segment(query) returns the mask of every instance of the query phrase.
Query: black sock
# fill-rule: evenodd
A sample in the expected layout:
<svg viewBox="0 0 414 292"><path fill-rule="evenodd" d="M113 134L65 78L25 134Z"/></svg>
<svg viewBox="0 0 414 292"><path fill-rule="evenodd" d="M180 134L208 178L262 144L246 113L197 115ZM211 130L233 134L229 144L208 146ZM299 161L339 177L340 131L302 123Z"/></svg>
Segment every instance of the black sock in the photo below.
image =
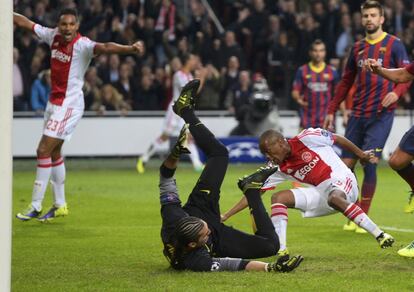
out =
<svg viewBox="0 0 414 292"><path fill-rule="evenodd" d="M167 168L163 163L160 168L160 172L161 176L165 178L169 178L173 177L174 173L175 173L176 169L173 169Z"/></svg>
<svg viewBox="0 0 414 292"><path fill-rule="evenodd" d="M189 108L184 108L182 111L181 116L187 124L188 123L191 127L191 125L195 125L200 123L200 121L198 118L195 114L193 109Z"/></svg>
<svg viewBox="0 0 414 292"><path fill-rule="evenodd" d="M256 234L272 239L277 236L273 225L269 216L266 211L262 201L259 189L248 189L245 193L248 203L254 218L257 229Z"/></svg>

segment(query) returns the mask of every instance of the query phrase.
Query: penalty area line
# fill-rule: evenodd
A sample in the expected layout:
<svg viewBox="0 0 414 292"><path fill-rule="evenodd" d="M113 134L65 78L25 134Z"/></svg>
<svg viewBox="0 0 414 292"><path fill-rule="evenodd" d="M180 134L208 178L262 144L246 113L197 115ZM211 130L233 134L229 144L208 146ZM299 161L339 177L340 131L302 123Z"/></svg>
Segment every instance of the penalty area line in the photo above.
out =
<svg viewBox="0 0 414 292"><path fill-rule="evenodd" d="M400 228L389 226L379 226L380 228L393 231L401 232L410 233L414 233L414 229L406 229Z"/></svg>

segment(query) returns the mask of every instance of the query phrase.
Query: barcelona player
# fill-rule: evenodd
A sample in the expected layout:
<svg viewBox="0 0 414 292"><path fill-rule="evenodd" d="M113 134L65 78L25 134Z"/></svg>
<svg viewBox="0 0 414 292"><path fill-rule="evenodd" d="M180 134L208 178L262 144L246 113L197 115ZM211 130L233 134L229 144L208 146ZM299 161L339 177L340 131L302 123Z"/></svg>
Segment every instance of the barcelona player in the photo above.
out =
<svg viewBox="0 0 414 292"><path fill-rule="evenodd" d="M339 80L338 79L338 74L335 68L325 63L326 50L326 46L321 40L317 39L311 45L309 53L311 59L309 63L302 65L297 71L293 85L292 94L293 99L300 105L300 126L302 129L311 128L318 128L322 127L325 118L328 110L328 105L333 96L333 90Z"/></svg>
<svg viewBox="0 0 414 292"><path fill-rule="evenodd" d="M385 67L401 68L409 63L406 51L402 43L398 38L383 31L381 26L384 22L384 10L379 2L370 0L365 2L361 7L362 21L367 37L353 44L341 82L338 84L334 98L329 104L328 113L324 123L324 128L333 128L334 114L355 82L356 91L353 98L352 111L346 129L345 136L363 150L373 149L377 157L376 161L363 165L364 177L362 185L360 207L367 214L375 191L377 178L376 171L378 161L392 126L397 99L406 92L409 87L408 83L396 85L388 80L363 69L364 61L369 58L378 60ZM352 169L355 167L357 160L354 154L345 150L342 154L342 158L346 165ZM355 231L359 233L366 233L350 221L344 226L344 230Z"/></svg>
<svg viewBox="0 0 414 292"><path fill-rule="evenodd" d="M405 208L405 212L410 213L414 212L414 165L412 161L414 160L414 125L404 135L396 149L390 157L389 164L409 185L411 189L408 204ZM387 69L382 67L380 62L369 58L365 63L365 67L369 69L370 71L396 83L408 82L414 80L414 62L405 68L393 69ZM414 241L404 248L399 250L398 254L402 256L414 258Z"/></svg>

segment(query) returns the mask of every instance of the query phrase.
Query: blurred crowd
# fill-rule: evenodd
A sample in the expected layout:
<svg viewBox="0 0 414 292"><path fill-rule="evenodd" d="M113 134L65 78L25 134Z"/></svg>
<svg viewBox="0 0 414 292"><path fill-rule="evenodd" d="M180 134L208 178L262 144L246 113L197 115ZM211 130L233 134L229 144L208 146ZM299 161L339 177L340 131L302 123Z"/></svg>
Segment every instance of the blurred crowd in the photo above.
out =
<svg viewBox="0 0 414 292"><path fill-rule="evenodd" d="M199 109L236 111L235 107L241 102L248 102L252 94L254 78L258 73L266 78L275 103L279 109L294 109L295 105L290 95L291 86L296 69L308 60L309 45L317 38L322 39L327 47L327 62L335 66L340 72L347 53L354 42L364 37L364 30L361 24L360 4L364 1L352 0L211 0L207 1L193 0L43 0L15 0L14 10L26 16L35 22L48 27L56 27L58 10L68 7L77 8L80 16L80 33L98 42L114 41L123 44L130 44L139 39L145 41L146 51L144 57L132 56L104 55L96 57L86 73L84 90L86 110L97 111L100 115L115 109L124 113L130 110L164 110L170 101L172 93L172 76L182 65L180 59L190 53L198 55L200 62L194 74L206 80L199 102ZM14 35L14 75L13 90L15 111L35 111L40 114L44 110L50 90L49 48L29 32L16 28ZM403 40L411 61L414 54L414 0L384 0L386 19L384 30L397 36ZM399 102L401 108L414 109L414 86ZM216 25L202 2L208 2L223 27Z"/></svg>

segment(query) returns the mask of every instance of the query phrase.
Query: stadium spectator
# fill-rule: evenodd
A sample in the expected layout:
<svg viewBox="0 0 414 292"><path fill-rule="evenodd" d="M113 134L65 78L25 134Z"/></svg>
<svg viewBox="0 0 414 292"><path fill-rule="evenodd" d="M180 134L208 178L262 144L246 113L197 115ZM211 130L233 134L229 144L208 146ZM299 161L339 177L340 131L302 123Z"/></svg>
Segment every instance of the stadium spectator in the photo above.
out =
<svg viewBox="0 0 414 292"><path fill-rule="evenodd" d="M211 64L207 64L205 68L204 79L204 84L202 89L200 93L199 99L197 105L197 109L203 110L215 110L219 109L220 99L220 94L222 90L222 85L223 83L222 78L218 70Z"/></svg>
<svg viewBox="0 0 414 292"><path fill-rule="evenodd" d="M158 15L155 22L155 26L154 30L155 32L154 36L155 40L155 51L157 59L157 64L162 65L167 62L167 58L166 53L164 47L164 42L167 43L174 42L176 39L176 21L177 23L176 7L174 3L170 0L162 0L159 9Z"/></svg>
<svg viewBox="0 0 414 292"><path fill-rule="evenodd" d="M23 111L28 110L28 106L26 101L24 99L24 87L23 76L21 68L18 63L19 57L19 52L17 48L14 48L13 51L13 107L14 111Z"/></svg>
<svg viewBox="0 0 414 292"><path fill-rule="evenodd" d="M100 89L103 83L101 79L98 76L96 67L92 66L86 71L85 76L85 81L83 89L84 93L85 107L89 111L91 106L94 102L100 100L101 92L100 94Z"/></svg>
<svg viewBox="0 0 414 292"><path fill-rule="evenodd" d="M100 95L100 99L96 101L92 104L91 109L95 111L100 115L104 114L108 111L121 111L121 115L126 115L128 110L132 107L124 100L122 95L110 84L106 84L101 88Z"/></svg>
<svg viewBox="0 0 414 292"><path fill-rule="evenodd" d="M353 40L351 21L350 15L348 14L342 14L341 19L341 31L337 40L336 45L336 56L340 58L344 57L345 55L346 49L352 44Z"/></svg>
<svg viewBox="0 0 414 292"><path fill-rule="evenodd" d="M125 62L120 65L119 70L119 77L118 81L114 82L113 85L118 92L123 96L123 100L127 102L128 104L132 106L133 102L133 96L136 89L135 83L131 80L132 76L132 69L130 65Z"/></svg>
<svg viewBox="0 0 414 292"><path fill-rule="evenodd" d="M223 63L218 65L220 65L220 69L224 67L227 63L230 58L230 57L235 56L237 57L240 63L241 68L245 68L246 64L246 61L242 49L236 40L236 36L234 32L232 31L227 31L225 34L224 38L224 42L220 50L223 57Z"/></svg>
<svg viewBox="0 0 414 292"><path fill-rule="evenodd" d="M141 77L140 85L136 91L134 95L133 110L161 110L161 105L160 96L158 95L153 83L153 76L146 74Z"/></svg>
<svg viewBox="0 0 414 292"><path fill-rule="evenodd" d="M368 58L381 58L384 65L396 68L405 66L409 63L406 51L400 39L383 31L381 26L384 22L384 10L381 4L376 1L368 0L361 6L362 22L366 32L366 38L355 43L349 55L345 71L340 82L337 87L334 98L330 103L327 116L324 123L324 128L333 129L334 115L340 104L346 97L355 82L356 90L353 100L352 112L346 127L345 137L364 150L374 149L377 161L368 163L363 166L364 176L361 189L361 208L367 215L375 192L377 181L377 165L392 126L397 99L407 91L409 84L401 84L395 85L384 79L380 79L368 72L362 70L362 63ZM354 169L357 160L354 154L346 150L342 154L342 159L349 168ZM343 229L355 232L365 233L352 222L348 222Z"/></svg>
<svg viewBox="0 0 414 292"><path fill-rule="evenodd" d="M269 82L270 88L274 91L278 101L279 106L286 107L288 103L288 92L291 86L291 77L292 79L291 71L293 71L295 62L296 62L295 50L288 42L288 34L284 31L280 33L277 41L270 47L268 52L269 74Z"/></svg>
<svg viewBox="0 0 414 292"><path fill-rule="evenodd" d="M330 0L304 1L283 0L275 2L259 0L254 1L209 1L225 30L235 32L234 40L239 44L237 56L242 68L254 73L257 69L265 75L278 101L279 106L285 109L293 109L296 105L287 103L291 81L297 68L306 58L309 44L319 36L327 45L327 64L334 58L343 58L347 47L353 40L357 41L365 36L360 24L359 9L355 9L361 1ZM77 2L83 20L80 30L84 35L101 42L113 41L129 45L136 39L144 40L148 48L144 58L134 58L135 62L133 68L134 76L141 64L149 64L153 70L168 63L174 56L181 55L179 47L186 47L185 51L200 55L203 64L212 63L219 71L227 65L227 59L235 53L227 53L226 36L220 36L216 27L199 0L173 2L169 0L146 1L118 0L112 1L93 0ZM384 27L405 41L410 56L413 56L411 41L414 35L414 20L409 16L414 7L411 1L386 1L385 6L386 21ZM26 1L15 1L16 10L32 18L36 15L48 24L55 22L59 8L76 7L74 0L63 1L33 1L34 5L28 5ZM288 46L295 49L291 70L285 70L282 80L277 81L278 76L268 64L269 59L264 58L272 49L281 33L287 33ZM21 53L20 63L25 87L24 97L27 101L31 84L34 79L30 79L30 69L35 50L40 44L27 34L17 30L14 37L14 43ZM107 67L95 64L104 84L112 82L104 76L109 76ZM412 103L400 101L400 106L409 107ZM40 71L50 67L48 63L42 64ZM179 42L184 36L188 37L188 43ZM168 40L173 27L174 40ZM341 29L341 21L346 26ZM33 65L39 64L37 59ZM38 71L32 77L37 77Z"/></svg>
<svg viewBox="0 0 414 292"><path fill-rule="evenodd" d="M84 74L94 55L104 54L141 53L145 50L143 44L138 42L130 46L125 46L114 43L97 43L79 34L79 20L77 11L73 9L67 9L60 12L56 28L47 28L35 23L24 16L17 13L13 14L13 21L16 26L33 32L41 40L49 45L52 51L51 58L51 68L52 88L45 114L45 120L43 133L37 149L37 168L31 203L26 209L16 215L19 220L26 221L36 218L42 222L52 220L56 217L68 215L68 211L66 203L64 186L66 173L64 162L61 152L64 141L70 138L84 112L84 97L83 92ZM47 213L41 216L43 199L49 180L52 182L54 197L54 204ZM36 56L40 62L40 57Z"/></svg>
<svg viewBox="0 0 414 292"><path fill-rule="evenodd" d="M225 108L225 102L226 96L228 96L237 85L239 80L240 66L238 58L235 56L233 56L228 59L227 67L222 69L223 81L223 85L222 92L220 98L220 103L219 105L221 109Z"/></svg>
<svg viewBox="0 0 414 292"><path fill-rule="evenodd" d="M39 73L39 76L34 82L31 89L31 108L35 111L37 115L43 115L44 111L46 108L49 96L51 89L51 83L50 68Z"/></svg>

